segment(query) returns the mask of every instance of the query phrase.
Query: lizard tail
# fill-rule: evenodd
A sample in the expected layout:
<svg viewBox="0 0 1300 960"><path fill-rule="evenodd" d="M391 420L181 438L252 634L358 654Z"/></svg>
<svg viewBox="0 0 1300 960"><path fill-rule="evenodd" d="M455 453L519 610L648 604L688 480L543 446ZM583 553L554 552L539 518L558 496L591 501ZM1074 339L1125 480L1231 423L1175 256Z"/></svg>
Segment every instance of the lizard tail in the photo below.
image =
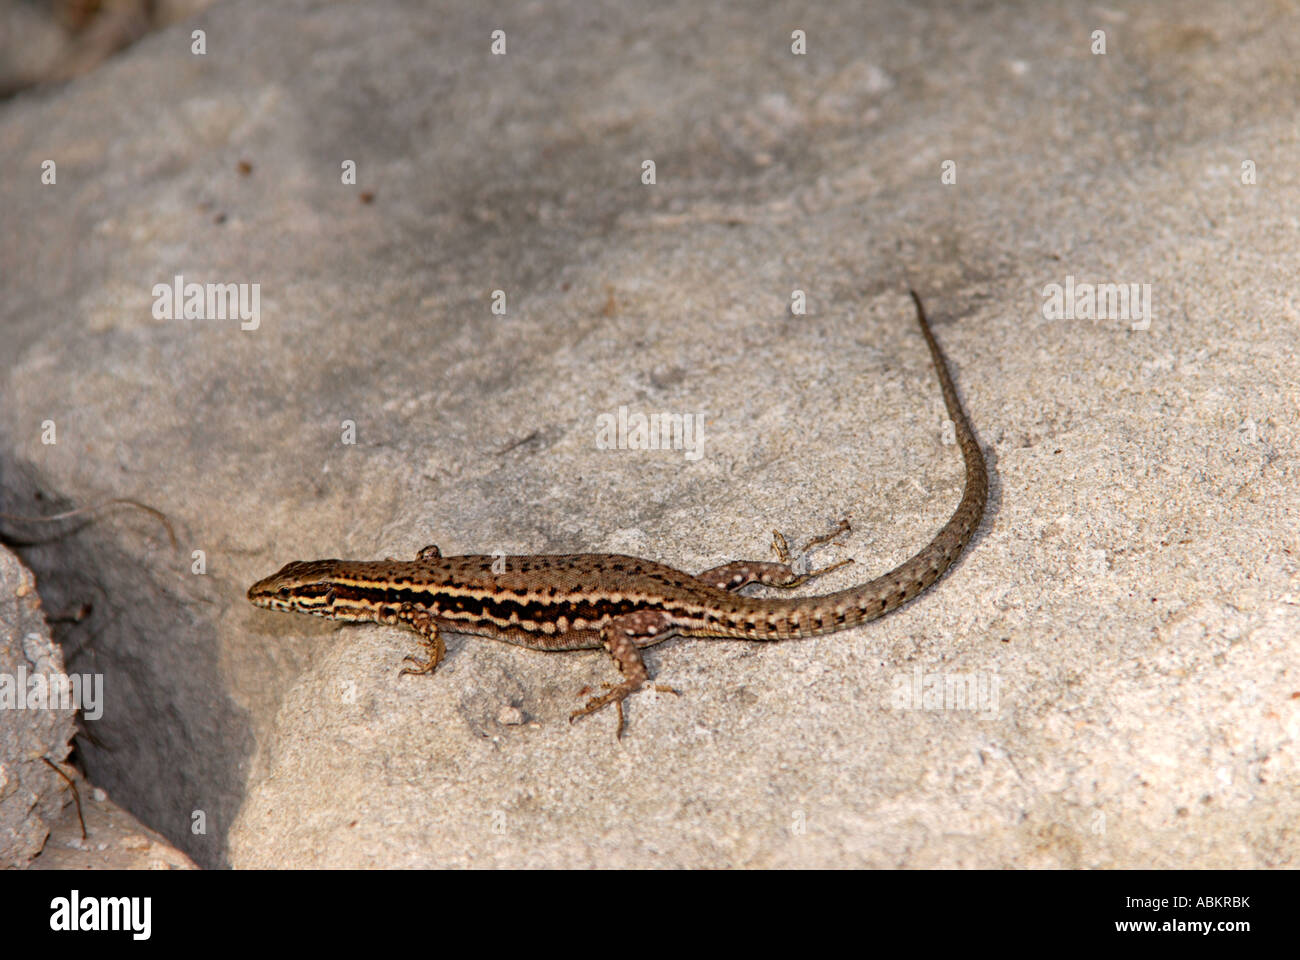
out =
<svg viewBox="0 0 1300 960"><path fill-rule="evenodd" d="M935 583L960 555L981 522L987 500L987 471L984 458L958 397L948 366L932 333L918 293L909 291L916 307L918 323L927 344L946 405L966 466L965 490L956 510L930 543L898 567L866 583L826 595L788 599L740 598L748 601L738 613L738 621L758 633L758 639L781 639L819 635L875 619L918 596Z"/></svg>

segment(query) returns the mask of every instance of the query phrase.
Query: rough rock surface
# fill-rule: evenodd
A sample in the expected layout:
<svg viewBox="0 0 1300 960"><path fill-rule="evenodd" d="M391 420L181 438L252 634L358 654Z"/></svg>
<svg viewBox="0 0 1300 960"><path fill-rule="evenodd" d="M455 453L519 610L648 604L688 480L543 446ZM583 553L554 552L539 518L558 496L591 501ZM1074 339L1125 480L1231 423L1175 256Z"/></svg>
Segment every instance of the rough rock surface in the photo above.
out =
<svg viewBox="0 0 1300 960"><path fill-rule="evenodd" d="M53 642L43 614L34 576L11 551L0 544L0 869L25 865L40 852L50 832L50 821L57 817L67 797L65 782L42 758L61 765L68 755L75 730L75 710L65 705L51 704L48 697L49 679L64 674L62 650Z"/></svg>
<svg viewBox="0 0 1300 960"><path fill-rule="evenodd" d="M79 785L86 831L84 838L75 805L69 801L60 816L51 822L50 836L40 854L29 864L32 870L198 869L193 862L158 833L146 827L111 800L105 792L82 781Z"/></svg>
<svg viewBox="0 0 1300 960"><path fill-rule="evenodd" d="M205 866L469 865L1262 867L1297 864L1300 598L1295 367L1300 180L1294 9L1201 0L1094 5L895 3L658 4L555 2L490 13L477 6L234 2L145 39L87 80L8 102L0 113L4 362L0 370L2 510L40 511L34 492L73 505L132 495L168 513L182 536L173 552L150 517L124 509L26 553L54 610L95 600L69 656L106 673L109 705L85 754L92 779ZM993 469L991 509L967 556L931 592L885 619L851 632L796 643L670 642L649 653L651 671L683 697L637 696L621 743L607 714L567 724L579 690L614 676L603 654L548 655L457 635L437 676L396 679L413 634L265 613L245 602L247 584L294 558L476 552L628 551L695 571L734 557L766 558L771 527L799 540L850 516L855 533L817 559L857 558L820 585L834 589L897 564L929 539L958 500L962 472L905 290L922 291ZM597 448L596 418L619 409L705 415L704 454ZM154 288L178 275L199 283L260 283L260 323L157 317ZM1078 282L1151 284L1151 322L1045 314L1050 288ZM997 695L976 709L943 708L911 692L966 681ZM807 315L791 315L792 290L807 292ZM207 54L191 54L193 28L206 29ZM807 31L807 55L791 54L793 29ZM43 161L57 162L57 185L41 184Z"/></svg>

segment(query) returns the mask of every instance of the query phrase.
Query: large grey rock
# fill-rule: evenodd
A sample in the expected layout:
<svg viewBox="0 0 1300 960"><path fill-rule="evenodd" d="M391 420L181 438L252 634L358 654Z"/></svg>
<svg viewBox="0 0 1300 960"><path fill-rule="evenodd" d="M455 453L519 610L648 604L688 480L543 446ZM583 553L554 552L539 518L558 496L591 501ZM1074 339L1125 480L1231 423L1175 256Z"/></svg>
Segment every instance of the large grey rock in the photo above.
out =
<svg viewBox="0 0 1300 960"><path fill-rule="evenodd" d="M1296 863L1297 582L1295 499L1297 152L1294 16L1276 8L1168 2L1081 7L1005 4L976 11L898 4L788 4L715 14L692 4L543 4L511 10L231 2L148 39L83 83L10 102L0 119L4 364L0 440L11 510L39 489L77 504L134 495L168 512L184 541L172 552L149 518L121 511L28 555L54 608L97 599L80 651L108 676L110 703L86 756L92 778L204 865L1276 866ZM650 652L651 670L684 696L634 699L622 743L605 715L568 725L579 689L613 676L603 654L548 655L458 636L436 677L396 679L413 635L381 627L346 628L252 609L242 592L290 558L409 556L431 541L447 552L632 551L694 571L732 557L766 557L770 527L800 539L850 515L855 534L819 558L857 557L821 586L836 588L890 567L928 540L959 498L961 468L904 291L921 289L995 471L989 516L965 560L921 600L864 629L793 644L672 642ZM597 449L596 419L620 408L705 414L705 456ZM196 282L260 283L261 324L155 318L153 286L180 274ZM1046 318L1044 289L1077 280L1152 285L1152 322ZM897 699L933 679L997 683L996 710L904 708ZM808 55L790 55L792 29L808 31ZM808 315L790 316L792 290L808 291ZM194 27L207 29L207 56L189 53ZM494 28L507 31L507 56L488 53ZM39 183L44 159L58 162L58 185ZM359 164L358 186L339 183L347 160ZM657 184L640 184L643 160L657 162ZM41 443L42 421L58 423L58 444ZM1106 31L1107 53L1090 53L1091 31Z"/></svg>

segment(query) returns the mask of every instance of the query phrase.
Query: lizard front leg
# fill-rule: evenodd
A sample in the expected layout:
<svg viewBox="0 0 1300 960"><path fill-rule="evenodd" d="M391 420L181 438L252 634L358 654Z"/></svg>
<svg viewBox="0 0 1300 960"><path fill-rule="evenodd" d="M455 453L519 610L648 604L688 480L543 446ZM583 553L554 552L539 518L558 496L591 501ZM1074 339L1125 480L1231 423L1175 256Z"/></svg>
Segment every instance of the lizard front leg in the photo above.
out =
<svg viewBox="0 0 1300 960"><path fill-rule="evenodd" d="M399 673L399 677L403 675L423 675L433 672L446 654L445 644L441 637L436 621L426 610L406 602L398 613L398 621L406 623L420 635L427 654L426 660L422 660L413 655L407 655L403 660L412 662L415 667L404 667Z"/></svg>
<svg viewBox="0 0 1300 960"><path fill-rule="evenodd" d="M624 677L623 683L607 685L607 693L591 698L586 705L570 714L570 722L594 712L612 703L616 706L618 714L616 738L620 738L624 728L623 699L642 687L649 675L638 648L660 642L673 634L677 629L668 613L657 610L642 610L614 618L600 631L601 641ZM672 688L655 685L657 690L676 693Z"/></svg>

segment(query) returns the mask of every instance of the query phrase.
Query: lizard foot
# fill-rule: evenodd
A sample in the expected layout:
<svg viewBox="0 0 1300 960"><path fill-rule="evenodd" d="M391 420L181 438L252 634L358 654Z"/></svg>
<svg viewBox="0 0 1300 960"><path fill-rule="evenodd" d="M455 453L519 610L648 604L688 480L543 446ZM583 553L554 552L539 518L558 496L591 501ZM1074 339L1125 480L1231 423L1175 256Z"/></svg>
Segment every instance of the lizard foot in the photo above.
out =
<svg viewBox="0 0 1300 960"><path fill-rule="evenodd" d="M797 551L798 556L803 556L813 547L831 542L841 535L852 530L848 519L842 519L834 530L825 535L811 539ZM836 563L810 571L789 582L780 585L784 587L795 587L844 566L854 562L852 558L847 558ZM789 566L793 565L793 557L784 536L774 529L772 546L782 564Z"/></svg>
<svg viewBox="0 0 1300 960"><path fill-rule="evenodd" d="M608 691L600 696L590 698L585 706L572 712L570 716L571 723L578 718L595 712L613 703L616 707L618 715L618 724L616 732L616 739L620 739L625 725L622 701L642 686L640 682L625 681L617 684L606 682L601 685ZM661 684L651 684L651 688L657 692L680 696L680 692L674 688ZM588 687L579 693L585 693Z"/></svg>
<svg viewBox="0 0 1300 960"><path fill-rule="evenodd" d="M434 672L447 653L445 645L440 636L436 635L424 640L427 656L424 660L412 654L405 655L404 662L413 663L414 667L403 667L399 672L399 677L406 675L426 675Z"/></svg>

